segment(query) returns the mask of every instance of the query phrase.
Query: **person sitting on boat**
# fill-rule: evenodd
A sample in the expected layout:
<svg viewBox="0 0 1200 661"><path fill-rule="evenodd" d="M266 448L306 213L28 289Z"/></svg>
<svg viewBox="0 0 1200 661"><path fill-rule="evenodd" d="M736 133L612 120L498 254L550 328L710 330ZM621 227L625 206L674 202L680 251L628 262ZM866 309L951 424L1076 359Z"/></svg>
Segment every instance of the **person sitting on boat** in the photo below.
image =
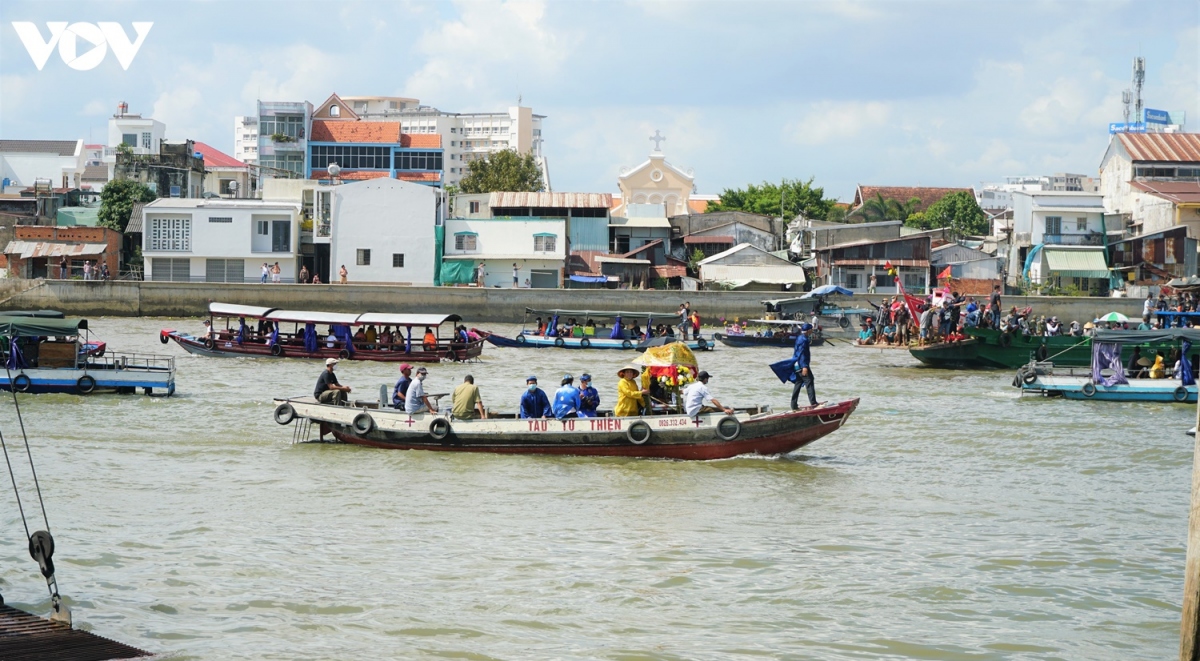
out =
<svg viewBox="0 0 1200 661"><path fill-rule="evenodd" d="M857 344L862 345L867 345L874 344L875 338L873 327L865 322L861 325L861 329L857 340Z"/></svg>
<svg viewBox="0 0 1200 661"><path fill-rule="evenodd" d="M1127 364L1126 371L1128 378L1145 378L1145 368L1150 362L1142 356L1140 347L1134 346L1131 356Z"/></svg>
<svg viewBox="0 0 1200 661"><path fill-rule="evenodd" d="M469 374L464 377L464 381L453 391L452 400L452 417L462 420L482 419L487 417L478 387L474 383L473 376Z"/></svg>
<svg viewBox="0 0 1200 661"><path fill-rule="evenodd" d="M552 406L554 416L558 419L574 418L578 416L579 411L582 407L580 392L573 384L573 377L569 374L565 374L562 379L560 388L556 392Z"/></svg>
<svg viewBox="0 0 1200 661"><path fill-rule="evenodd" d="M332 326L331 325L328 329L326 341L327 348L335 348L338 341L337 337Z"/></svg>
<svg viewBox="0 0 1200 661"><path fill-rule="evenodd" d="M416 370L415 376L409 385L405 399L405 409L406 413L411 414L435 411L435 407L425 393L423 385L423 381L427 378L428 372L425 367L421 367Z"/></svg>
<svg viewBox="0 0 1200 661"><path fill-rule="evenodd" d="M597 411L600 401L600 397L597 390L591 384L591 378L590 374L585 373L580 376L580 383L579 392L581 405L579 409L579 416L591 418L597 416Z"/></svg>
<svg viewBox="0 0 1200 661"><path fill-rule="evenodd" d="M1079 323L1075 320L1073 320L1070 325L1069 335L1075 337L1083 337L1083 330Z"/></svg>
<svg viewBox="0 0 1200 661"><path fill-rule="evenodd" d="M675 339L674 327L670 325L665 325L665 337Z"/></svg>
<svg viewBox="0 0 1200 661"><path fill-rule="evenodd" d="M380 332L378 338L378 343L377 348L383 350L390 350L391 346L394 341L394 338L391 329L389 325L385 325Z"/></svg>
<svg viewBox="0 0 1200 661"><path fill-rule="evenodd" d="M198 339L203 340L213 337L212 329L210 320L206 319L202 321L204 328Z"/></svg>
<svg viewBox="0 0 1200 661"><path fill-rule="evenodd" d="M326 367L318 379L314 391L314 397L321 403L325 404L342 405L346 403L348 393L352 390L349 386L342 386L338 381L334 371L335 367L339 361L334 358L326 359Z"/></svg>
<svg viewBox="0 0 1200 661"><path fill-rule="evenodd" d="M1087 322L1083 327L1083 332L1084 336L1090 337L1094 337L1096 330L1094 322Z"/></svg>
<svg viewBox="0 0 1200 661"><path fill-rule="evenodd" d="M770 327L766 328L763 334L764 338L771 338L775 335L774 334L771 328Z"/></svg>
<svg viewBox="0 0 1200 661"><path fill-rule="evenodd" d="M1045 336L1052 337L1061 335L1061 326L1057 316L1052 316L1050 320L1046 322Z"/></svg>
<svg viewBox="0 0 1200 661"><path fill-rule="evenodd" d="M397 381L394 387L392 395L392 403L394 408L403 410L405 406L408 389L412 382L411 374L413 367L407 363L402 363L399 367L401 376Z"/></svg>
<svg viewBox="0 0 1200 661"><path fill-rule="evenodd" d="M974 299L974 297L967 297L966 310L966 319L965 323L967 327L977 327L979 323L979 319L980 313L978 304Z"/></svg>
<svg viewBox="0 0 1200 661"><path fill-rule="evenodd" d="M617 404L614 409L614 415L620 417L637 416L643 408L647 406L647 397L650 391L639 387L635 380L640 375L640 367L633 365L627 365L619 370L617 374L620 379L618 386Z"/></svg>
<svg viewBox="0 0 1200 661"><path fill-rule="evenodd" d="M535 335L544 335L546 331L546 326L541 317L536 317L536 328Z"/></svg>
<svg viewBox="0 0 1200 661"><path fill-rule="evenodd" d="M1164 357L1161 350L1156 353L1156 355L1153 364L1149 371L1149 378L1154 379L1164 379L1167 377L1166 370L1164 363Z"/></svg>
<svg viewBox="0 0 1200 661"><path fill-rule="evenodd" d="M686 386L683 394L685 411L688 416L694 418L704 413L723 412L730 415L734 413L734 409L724 406L717 400L712 397L706 383L712 376L706 371L701 371L697 374L696 381ZM708 401L711 405L704 404Z"/></svg>
<svg viewBox="0 0 1200 661"><path fill-rule="evenodd" d="M426 327L422 343L425 350L428 351L435 351L437 348L437 339L430 327Z"/></svg>
<svg viewBox="0 0 1200 661"><path fill-rule="evenodd" d="M1151 330L1154 328L1150 323L1150 315L1145 315L1142 319L1141 323L1138 325L1137 330L1143 331L1146 330Z"/></svg>
<svg viewBox="0 0 1200 661"><path fill-rule="evenodd" d="M374 325L370 324L367 328L365 334L365 340L367 344L366 349L377 349L378 333Z"/></svg>
<svg viewBox="0 0 1200 661"><path fill-rule="evenodd" d="M526 379L527 389L522 395L519 408L519 417L523 419L550 418L555 417L548 397L538 386L536 376L531 375Z"/></svg>
<svg viewBox="0 0 1200 661"><path fill-rule="evenodd" d="M643 332L638 322L634 320L632 325L630 328L630 340L641 340L644 336Z"/></svg>
<svg viewBox="0 0 1200 661"><path fill-rule="evenodd" d="M896 340L896 325L890 323L883 328L883 338L887 345L892 346Z"/></svg>
<svg viewBox="0 0 1200 661"><path fill-rule="evenodd" d="M596 328L594 320L589 319L584 326L584 337L591 337L595 336L595 330Z"/></svg>
<svg viewBox="0 0 1200 661"><path fill-rule="evenodd" d="M366 335L363 328L360 326L354 334L353 337L353 341L356 347L360 349L368 348L366 345Z"/></svg>

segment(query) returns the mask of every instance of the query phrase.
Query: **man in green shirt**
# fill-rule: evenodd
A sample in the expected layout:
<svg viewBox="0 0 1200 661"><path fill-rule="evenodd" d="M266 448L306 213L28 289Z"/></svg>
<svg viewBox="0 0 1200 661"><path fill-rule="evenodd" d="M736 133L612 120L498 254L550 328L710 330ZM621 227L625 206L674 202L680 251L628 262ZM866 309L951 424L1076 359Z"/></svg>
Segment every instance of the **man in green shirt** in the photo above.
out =
<svg viewBox="0 0 1200 661"><path fill-rule="evenodd" d="M452 416L457 419L466 420L481 418L486 418L486 414L478 387L474 385L473 375L468 374L464 378L463 383L456 387L452 396Z"/></svg>

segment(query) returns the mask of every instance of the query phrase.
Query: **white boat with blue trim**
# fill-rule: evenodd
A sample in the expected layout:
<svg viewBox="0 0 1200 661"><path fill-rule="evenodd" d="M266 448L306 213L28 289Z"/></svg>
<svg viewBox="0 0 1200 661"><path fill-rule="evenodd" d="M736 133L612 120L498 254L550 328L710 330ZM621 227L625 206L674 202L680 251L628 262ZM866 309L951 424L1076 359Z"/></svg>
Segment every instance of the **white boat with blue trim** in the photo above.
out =
<svg viewBox="0 0 1200 661"><path fill-rule="evenodd" d="M678 313L662 313L580 310L535 310L527 308L521 331L511 339L482 329L470 329L495 346L514 348L554 348L579 349L641 350L667 342L683 341L691 350L713 350L715 341L700 336L684 341L673 335L655 337L649 332L655 328L655 318L668 332L675 333ZM529 329L531 316L537 317ZM543 324L542 317L536 315L545 315L547 319ZM643 319L646 323L645 328L640 327Z"/></svg>

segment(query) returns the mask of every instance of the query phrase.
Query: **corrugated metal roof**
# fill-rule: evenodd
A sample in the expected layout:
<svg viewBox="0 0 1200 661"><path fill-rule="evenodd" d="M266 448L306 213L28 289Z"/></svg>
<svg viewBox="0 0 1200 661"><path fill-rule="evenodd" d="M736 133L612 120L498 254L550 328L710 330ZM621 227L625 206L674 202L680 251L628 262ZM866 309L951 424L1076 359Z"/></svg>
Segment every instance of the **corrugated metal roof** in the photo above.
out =
<svg viewBox="0 0 1200 661"><path fill-rule="evenodd" d="M768 284L804 283L806 280L803 268L796 265L731 265L709 264L700 266L701 281L712 281L731 282L741 286L746 283L753 282Z"/></svg>
<svg viewBox="0 0 1200 661"><path fill-rule="evenodd" d="M143 233L143 210L146 203L134 203L132 209L129 221L125 230L125 234Z"/></svg>
<svg viewBox="0 0 1200 661"><path fill-rule="evenodd" d="M593 259L597 263L613 263L624 264L647 265L651 264L650 260L603 256L598 256Z"/></svg>
<svg viewBox="0 0 1200 661"><path fill-rule="evenodd" d="M493 208L500 207L543 207L566 208L609 208L612 202L612 194L588 193L573 193L557 192L553 193L539 192L492 192L489 197L488 205Z"/></svg>
<svg viewBox="0 0 1200 661"><path fill-rule="evenodd" d="M1172 162L1200 162L1200 133L1119 133L1118 137L1133 161Z"/></svg>
<svg viewBox="0 0 1200 661"><path fill-rule="evenodd" d="M45 242L15 240L9 242L4 251L4 255L14 255L21 259L49 257L74 257L102 255L107 249L107 245L102 243Z"/></svg>
<svg viewBox="0 0 1200 661"><path fill-rule="evenodd" d="M734 244L734 237L730 236L702 236L690 235L683 238L684 244Z"/></svg>
<svg viewBox="0 0 1200 661"><path fill-rule="evenodd" d="M82 140L0 140L0 152L17 153L41 153L56 154L62 156L75 156L76 148L81 144Z"/></svg>
<svg viewBox="0 0 1200 661"><path fill-rule="evenodd" d="M670 229L671 225L668 219L664 217L641 217L629 218L613 217L608 227L664 228Z"/></svg>
<svg viewBox="0 0 1200 661"><path fill-rule="evenodd" d="M1132 181L1131 185L1135 188L1150 193L1178 204L1191 204L1200 203L1200 183L1193 182Z"/></svg>
<svg viewBox="0 0 1200 661"><path fill-rule="evenodd" d="M1109 270L1105 258L1105 248L1098 248L1085 250L1079 249L1058 249L1046 247L1044 251L1048 270L1058 275L1064 275L1072 277L1103 278L1109 277Z"/></svg>

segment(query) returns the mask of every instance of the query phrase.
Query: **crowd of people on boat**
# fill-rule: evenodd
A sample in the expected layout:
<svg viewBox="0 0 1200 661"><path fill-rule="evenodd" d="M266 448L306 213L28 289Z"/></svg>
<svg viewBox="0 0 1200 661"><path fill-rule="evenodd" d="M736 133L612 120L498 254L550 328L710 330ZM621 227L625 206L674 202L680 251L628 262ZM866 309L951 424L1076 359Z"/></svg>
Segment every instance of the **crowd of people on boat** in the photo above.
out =
<svg viewBox="0 0 1200 661"><path fill-rule="evenodd" d="M639 319L622 320L619 316L615 321L615 330L610 330L606 327L601 327L601 337L639 341L657 337L663 337L688 340L690 331L692 339L700 339L701 318L697 311L691 308L690 302L683 302L678 313L679 321L675 325L661 322L651 327L652 318L647 317L647 326L643 328ZM577 317L570 317L560 321L557 315L546 320L539 316L535 320L535 329L533 334L541 337L592 338L597 336L597 326L594 320L589 318L580 323Z"/></svg>
<svg viewBox="0 0 1200 661"><path fill-rule="evenodd" d="M375 324L361 325L351 334L348 326L328 325L324 334L319 335L318 344L323 344L326 349L346 349L349 342L353 350L409 352L409 343L426 351L435 351L443 344L457 345L480 341L482 336L463 325L455 326L450 338L440 339L431 327L426 327L419 341L415 332L409 337L405 336L404 329L398 326L393 330L392 325L383 325L377 328ZM243 316L236 328L214 329L208 319L203 320L204 329L198 338L202 341L207 339L236 342L240 344L250 343L291 345L297 347L304 347L304 328L294 334L280 334L278 323L267 319L260 319L251 327Z"/></svg>

